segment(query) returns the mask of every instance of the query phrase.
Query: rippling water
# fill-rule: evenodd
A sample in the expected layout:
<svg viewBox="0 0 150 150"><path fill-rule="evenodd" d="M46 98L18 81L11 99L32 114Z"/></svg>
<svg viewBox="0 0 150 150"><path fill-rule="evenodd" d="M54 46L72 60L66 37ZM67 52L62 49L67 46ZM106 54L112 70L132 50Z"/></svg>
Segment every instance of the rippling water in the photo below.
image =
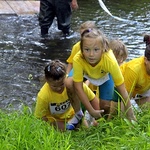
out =
<svg viewBox="0 0 150 150"><path fill-rule="evenodd" d="M43 72L42 72L45 65L50 59L54 59L58 58L62 61L65 62L70 53L73 44L79 40L79 35L77 31L81 23L88 20L92 20L96 21L97 26L106 34L109 39L115 38L119 38L125 42L129 51L129 59L143 55L145 45L143 42L143 33L150 33L150 5L149 0L126 0L122 1L116 0L104 1L107 7L113 15L129 20L128 22L123 22L116 20L103 11L99 5L98 1L94 1L88 0L87 1L77 0L80 7L79 11L73 12L72 25L72 34L70 38L66 39L60 38L60 34L56 26L55 21L50 30L50 39L45 41L41 39L39 34L40 32L38 22L37 15L33 16L18 16L0 15L0 66L1 70L0 75L0 109L20 109L23 103L28 106L32 106L35 102L36 95L42 85L39 79Z"/></svg>

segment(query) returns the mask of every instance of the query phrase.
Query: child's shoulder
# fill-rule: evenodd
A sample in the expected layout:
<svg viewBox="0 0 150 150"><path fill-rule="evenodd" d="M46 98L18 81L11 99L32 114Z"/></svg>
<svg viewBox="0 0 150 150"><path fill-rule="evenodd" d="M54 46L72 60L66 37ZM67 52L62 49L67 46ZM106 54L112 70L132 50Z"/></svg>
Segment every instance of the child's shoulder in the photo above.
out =
<svg viewBox="0 0 150 150"><path fill-rule="evenodd" d="M47 82L45 82L45 83L42 87L39 92L40 95L47 95L48 92L51 91L51 90Z"/></svg>
<svg viewBox="0 0 150 150"><path fill-rule="evenodd" d="M142 56L140 57L134 58L127 62L127 64L132 65L130 66L140 65L144 63L144 56Z"/></svg>
<svg viewBox="0 0 150 150"><path fill-rule="evenodd" d="M114 59L115 57L113 52L110 48L108 51L103 53L104 58L105 57L109 57Z"/></svg>
<svg viewBox="0 0 150 150"><path fill-rule="evenodd" d="M73 46L74 47L80 46L80 41L76 42Z"/></svg>
<svg viewBox="0 0 150 150"><path fill-rule="evenodd" d="M133 69L131 70L135 70L140 71L141 69L144 65L144 58L142 55L141 57L135 58L127 62L123 63L120 67L120 68L125 69L127 67Z"/></svg>

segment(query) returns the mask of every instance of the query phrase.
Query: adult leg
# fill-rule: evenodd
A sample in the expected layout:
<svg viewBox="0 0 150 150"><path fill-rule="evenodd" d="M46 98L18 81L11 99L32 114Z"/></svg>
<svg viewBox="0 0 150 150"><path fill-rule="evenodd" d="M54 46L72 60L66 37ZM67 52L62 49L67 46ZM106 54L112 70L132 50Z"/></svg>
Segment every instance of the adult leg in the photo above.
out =
<svg viewBox="0 0 150 150"><path fill-rule="evenodd" d="M48 35L48 31L53 22L55 15L55 6L52 1L53 0L40 0L40 8L39 19L39 23L41 30L41 36L43 36L43 37Z"/></svg>
<svg viewBox="0 0 150 150"><path fill-rule="evenodd" d="M58 28L60 31L61 29L64 35L68 35L69 33L71 21L72 11L71 7L70 3L71 5L71 0L56 0L55 6L56 4L56 15L58 24Z"/></svg>

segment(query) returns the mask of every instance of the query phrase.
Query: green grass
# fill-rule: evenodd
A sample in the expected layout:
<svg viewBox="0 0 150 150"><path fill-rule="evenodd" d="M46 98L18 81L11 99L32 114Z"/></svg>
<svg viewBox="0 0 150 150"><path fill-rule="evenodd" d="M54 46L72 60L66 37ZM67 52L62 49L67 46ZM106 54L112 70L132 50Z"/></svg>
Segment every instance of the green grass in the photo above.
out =
<svg viewBox="0 0 150 150"><path fill-rule="evenodd" d="M0 146L1 150L81 150L139 150L150 150L150 111L147 109L141 113L137 115L138 123L133 125L125 119L116 118L110 121L109 122L102 118L99 121L99 127L92 127L88 129L83 127L78 131L71 131L61 132L56 130L45 122L40 120L36 119L26 106L22 113L17 111L9 113L3 112L5 111L0 111Z"/></svg>

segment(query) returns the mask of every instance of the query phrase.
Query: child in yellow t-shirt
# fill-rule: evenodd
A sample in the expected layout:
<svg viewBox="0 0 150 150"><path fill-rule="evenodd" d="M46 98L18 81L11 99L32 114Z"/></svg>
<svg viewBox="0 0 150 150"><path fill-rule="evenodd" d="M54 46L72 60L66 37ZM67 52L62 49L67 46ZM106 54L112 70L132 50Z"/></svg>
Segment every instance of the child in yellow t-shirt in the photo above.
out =
<svg viewBox="0 0 150 150"><path fill-rule="evenodd" d="M140 58L135 58L132 60L122 65L121 64L121 69L124 77L125 83L126 88L131 97L135 98L135 100L139 106L141 106L146 103L149 102L150 102L150 35L145 35L143 40L146 44L146 48L145 51L144 56L138 57Z"/></svg>
<svg viewBox="0 0 150 150"><path fill-rule="evenodd" d="M78 96L81 101L90 114L95 118L100 115L91 108L88 98L86 94L83 90L83 78L89 79L90 83L91 83L97 86L99 86L100 91L99 92L99 96L104 95L102 96L106 99L100 99L100 108L106 110L107 112L110 107L110 100L112 100L112 98L114 90L114 84L119 92L121 96L122 96L124 100L124 104L126 113L129 120L136 120L134 113L132 109L130 101L128 98L128 94L125 87L124 83L124 79L123 77L120 69L112 50L109 49L109 45L107 40L103 33L98 30L93 28L94 29L88 29L83 31L81 36L81 40L80 44L81 50L74 56L73 61L73 67L74 71L73 76L74 85L74 89ZM70 80L68 80L67 85L69 88L69 84ZM101 92L101 88L103 85L103 92ZM75 104L78 101L74 101ZM113 84L112 80L115 83ZM70 88L70 90L74 90L72 89Z"/></svg>
<svg viewBox="0 0 150 150"><path fill-rule="evenodd" d="M58 60L53 60L46 66L44 72L45 72L45 76L46 82L38 93L37 98L35 110L35 113L34 113L36 117L48 122L52 125L63 131L67 129L67 130L71 130L75 129L78 124L81 120L83 116L82 112L80 111L75 114L73 108L70 103L71 99L79 101L79 100L74 91L72 93L68 92L68 90L65 85L66 75L66 65ZM89 102L90 102L93 109L99 110L99 101L98 99L92 91L84 84L83 89L84 87L84 91L88 96Z"/></svg>
<svg viewBox="0 0 150 150"><path fill-rule="evenodd" d="M67 74L69 74L69 76L72 76L73 73L72 70L73 72L72 67L73 69L72 65L73 61L73 57L80 51L80 41L76 43L73 47L70 55L67 60L68 65L67 66ZM95 22L93 21L86 21L80 25L80 28L79 31L81 35L82 33L85 29L93 28L96 28ZM95 86L91 84L90 83L87 79L85 82L96 95L98 98L98 90L97 86ZM87 114L89 113L87 112L86 111L86 116L84 121L85 127L86 125L88 128L88 124L89 124L91 123L88 123L87 119L89 120L88 118L92 118L91 120L93 120L93 123L91 124L95 125L96 125L96 121L95 123L94 118L93 118ZM82 108L84 109L83 105L81 103Z"/></svg>

